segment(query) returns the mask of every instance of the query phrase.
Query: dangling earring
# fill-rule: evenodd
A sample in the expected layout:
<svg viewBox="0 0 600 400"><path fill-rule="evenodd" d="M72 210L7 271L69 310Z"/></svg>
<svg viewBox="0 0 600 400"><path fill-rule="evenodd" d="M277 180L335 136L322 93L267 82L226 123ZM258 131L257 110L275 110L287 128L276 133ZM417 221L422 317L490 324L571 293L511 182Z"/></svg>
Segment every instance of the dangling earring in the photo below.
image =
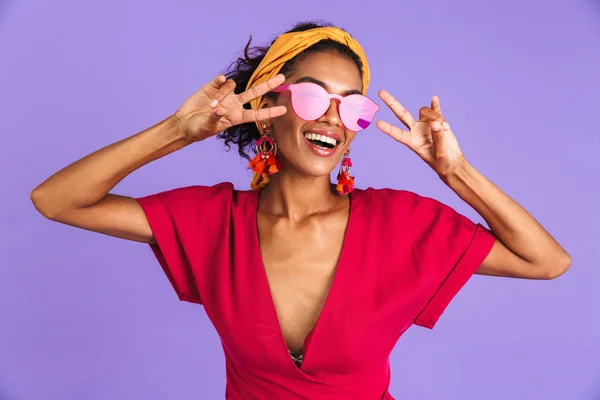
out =
<svg viewBox="0 0 600 400"><path fill-rule="evenodd" d="M254 172L253 178L251 184L251 190L257 190L265 186L270 180L268 175L279 172L281 165L280 161L276 158L277 146L271 136L271 133L264 122L261 126L261 136L256 142L256 156L252 159L248 165Z"/></svg>
<svg viewBox="0 0 600 400"><path fill-rule="evenodd" d="M340 169L337 177L338 181L336 188L337 192L341 195L349 194L354 188L354 177L350 175L350 167L352 167L352 162L349 156L350 150L349 146L340 164Z"/></svg>

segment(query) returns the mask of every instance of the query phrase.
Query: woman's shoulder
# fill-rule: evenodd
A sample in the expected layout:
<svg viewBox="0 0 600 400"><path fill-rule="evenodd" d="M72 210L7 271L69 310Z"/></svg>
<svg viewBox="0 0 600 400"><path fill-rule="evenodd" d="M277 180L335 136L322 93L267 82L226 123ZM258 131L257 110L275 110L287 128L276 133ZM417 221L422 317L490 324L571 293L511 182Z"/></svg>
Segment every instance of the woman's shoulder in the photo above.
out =
<svg viewBox="0 0 600 400"><path fill-rule="evenodd" d="M434 198L412 191L403 189L381 188L369 187L365 189L359 189L353 194L355 199L363 205L362 209L374 215L379 210L384 216L395 217L406 217L423 218L428 217L433 218L438 217L443 214L453 217L456 212L449 206Z"/></svg>
<svg viewBox="0 0 600 400"><path fill-rule="evenodd" d="M204 185L198 184L182 186L169 189L150 195L153 196L157 196L171 200L188 200L191 198L219 198L230 197L249 194L251 190L240 190L235 188L233 183L229 182L219 182L219 183Z"/></svg>
<svg viewBox="0 0 600 400"><path fill-rule="evenodd" d="M204 210L226 208L251 200L255 192L248 190L239 190L234 187L233 183L229 182L220 182L215 184L203 185L198 184L176 187L152 194L137 199L142 202L160 202L166 207L183 211L188 210L191 208L197 209L199 207Z"/></svg>
<svg viewBox="0 0 600 400"><path fill-rule="evenodd" d="M442 207L444 204L433 198L408 190L402 189L378 188L369 187L365 189L358 189L354 195L355 198L360 198L364 202L378 202L376 203L386 202L409 205L415 205L417 204L432 207Z"/></svg>

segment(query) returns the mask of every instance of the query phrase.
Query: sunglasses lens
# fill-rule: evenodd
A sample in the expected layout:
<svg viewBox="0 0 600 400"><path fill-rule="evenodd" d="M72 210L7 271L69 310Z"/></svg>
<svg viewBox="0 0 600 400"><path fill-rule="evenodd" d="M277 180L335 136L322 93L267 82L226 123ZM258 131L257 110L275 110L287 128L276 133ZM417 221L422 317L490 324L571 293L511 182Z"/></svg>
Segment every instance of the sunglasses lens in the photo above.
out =
<svg viewBox="0 0 600 400"><path fill-rule="evenodd" d="M371 123L375 115L379 108L380 107L367 97L356 94L354 95L350 95L344 98L340 105L340 116L345 127L353 131L358 131L366 129Z"/></svg>
<svg viewBox="0 0 600 400"><path fill-rule="evenodd" d="M292 107L299 118L309 121L318 119L320 117L326 112L329 104L326 91L321 87L312 83L302 83L294 85L292 92Z"/></svg>
<svg viewBox="0 0 600 400"><path fill-rule="evenodd" d="M330 105L330 94L322 87L313 83L306 82L290 85L292 107L297 116L302 119L309 121L318 119L326 112ZM344 97L339 106L340 117L345 127L353 131L360 131L366 129L371 123L376 113L379 109L379 106L367 97L359 94L355 94Z"/></svg>

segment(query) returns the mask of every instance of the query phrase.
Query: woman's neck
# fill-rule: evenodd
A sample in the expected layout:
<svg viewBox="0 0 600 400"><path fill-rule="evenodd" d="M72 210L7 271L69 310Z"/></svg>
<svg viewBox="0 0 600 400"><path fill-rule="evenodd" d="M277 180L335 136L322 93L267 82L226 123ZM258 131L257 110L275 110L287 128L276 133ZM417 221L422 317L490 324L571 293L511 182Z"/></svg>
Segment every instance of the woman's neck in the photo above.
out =
<svg viewBox="0 0 600 400"><path fill-rule="evenodd" d="M336 194L332 188L329 176L313 177L302 175L290 169L271 175L271 181L261 192L259 210L264 213L287 218L293 221L299 221L311 215L326 212L339 206L346 200Z"/></svg>

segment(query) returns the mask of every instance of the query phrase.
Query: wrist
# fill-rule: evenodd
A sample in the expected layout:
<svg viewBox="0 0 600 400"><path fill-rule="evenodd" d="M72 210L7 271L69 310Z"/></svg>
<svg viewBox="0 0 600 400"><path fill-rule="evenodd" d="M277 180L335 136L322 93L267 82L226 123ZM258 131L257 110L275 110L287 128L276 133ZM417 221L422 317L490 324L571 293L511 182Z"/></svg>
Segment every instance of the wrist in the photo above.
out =
<svg viewBox="0 0 600 400"><path fill-rule="evenodd" d="M456 165L445 173L439 175L441 180L449 186L460 182L465 183L469 178L470 172L472 167L463 155L457 162Z"/></svg>
<svg viewBox="0 0 600 400"><path fill-rule="evenodd" d="M183 123L180 117L177 112L168 117L166 121L167 125L167 136L172 140L176 142L181 142L185 145L191 144L194 140L191 139L189 135L185 131Z"/></svg>

